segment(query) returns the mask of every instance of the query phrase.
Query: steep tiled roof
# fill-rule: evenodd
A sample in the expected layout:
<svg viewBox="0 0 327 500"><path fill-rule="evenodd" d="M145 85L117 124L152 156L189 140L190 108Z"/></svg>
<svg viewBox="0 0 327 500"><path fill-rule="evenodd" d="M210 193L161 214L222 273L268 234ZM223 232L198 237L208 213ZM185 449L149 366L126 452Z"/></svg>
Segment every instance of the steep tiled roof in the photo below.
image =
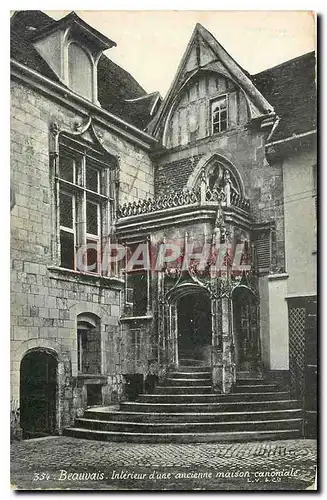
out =
<svg viewBox="0 0 327 500"><path fill-rule="evenodd" d="M145 129L149 122L149 111L157 109L158 102L161 103L161 97L159 92L154 92L138 98L126 100L124 104L124 114L134 123L141 129Z"/></svg>
<svg viewBox="0 0 327 500"><path fill-rule="evenodd" d="M101 55L98 65L98 98L100 103L103 108L139 128L144 130L150 119L150 113L153 103L152 94L147 94L138 82L126 71L103 54ZM54 25L54 20L41 11L18 11L12 16L11 23L11 57L21 63L49 78L55 81L59 81L58 77L33 46L30 40L37 30L43 30L45 27ZM141 101L129 102L130 99L143 98Z"/></svg>
<svg viewBox="0 0 327 500"><path fill-rule="evenodd" d="M51 22L51 18L40 11L21 11L19 12L15 12L11 19L10 53L11 57L17 61L55 81L59 81L58 77L29 41L29 36L33 31L45 26Z"/></svg>
<svg viewBox="0 0 327 500"><path fill-rule="evenodd" d="M260 92L274 108L281 121L270 139L273 141L282 139L309 131L316 127L316 96L315 73L315 53L311 52L249 77ZM157 98L157 93L147 94L138 82L126 71L103 54L100 58L98 65L98 96L101 106L105 109L139 128L144 130L151 120L150 113ZM39 30L43 30L54 25L55 21L41 11L18 11L12 16L11 25L11 57L55 81L59 80L54 72L34 48L29 39Z"/></svg>
<svg viewBox="0 0 327 500"><path fill-rule="evenodd" d="M98 98L102 107L140 128L144 129L150 120L150 103L144 103L148 104L141 115L139 116L138 106L137 102L131 105L127 100L144 97L148 96L145 91L131 75L104 55L101 55L98 65Z"/></svg>
<svg viewBox="0 0 327 500"><path fill-rule="evenodd" d="M295 134L301 134L312 130L316 128L316 96L315 67L316 63L315 52L311 52L264 71L252 77L254 83L259 90L273 107L280 118L280 123L271 137L271 141L275 141L287 138Z"/></svg>

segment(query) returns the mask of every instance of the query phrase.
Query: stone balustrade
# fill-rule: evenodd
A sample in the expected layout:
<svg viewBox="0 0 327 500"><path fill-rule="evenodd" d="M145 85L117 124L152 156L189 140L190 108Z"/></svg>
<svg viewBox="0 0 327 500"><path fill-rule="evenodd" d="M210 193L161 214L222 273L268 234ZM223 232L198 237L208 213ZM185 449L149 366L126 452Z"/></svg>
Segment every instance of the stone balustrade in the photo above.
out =
<svg viewBox="0 0 327 500"><path fill-rule="evenodd" d="M119 207L117 212L118 218L122 218L137 215L149 213L172 208L190 205L204 205L208 203L220 203L224 206L234 206L248 212L250 208L250 201L241 197L237 192L232 189L226 194L225 190L217 188L211 189L207 186L204 190L200 188L184 189L177 191L173 191L165 195L162 195L155 198L149 198L123 204Z"/></svg>

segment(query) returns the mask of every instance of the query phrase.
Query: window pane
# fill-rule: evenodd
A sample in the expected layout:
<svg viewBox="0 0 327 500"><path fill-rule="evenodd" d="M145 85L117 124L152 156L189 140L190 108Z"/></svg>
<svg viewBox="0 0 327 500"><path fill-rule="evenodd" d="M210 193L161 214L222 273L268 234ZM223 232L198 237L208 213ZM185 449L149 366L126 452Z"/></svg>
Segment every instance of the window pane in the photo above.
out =
<svg viewBox="0 0 327 500"><path fill-rule="evenodd" d="M226 121L227 119L227 112L228 111L225 110L221 111L220 118L221 121Z"/></svg>
<svg viewBox="0 0 327 500"><path fill-rule="evenodd" d="M74 183L74 162L73 158L66 157L64 156L60 156L59 163L59 176L60 178L70 182Z"/></svg>
<svg viewBox="0 0 327 500"><path fill-rule="evenodd" d="M60 196L60 225L69 228L73 229L73 199L72 195L69 194L61 191Z"/></svg>
<svg viewBox="0 0 327 500"><path fill-rule="evenodd" d="M136 274L132 274L128 276L129 284L133 286L134 293L133 294L133 314L136 316L145 315L147 310L147 275L144 271Z"/></svg>
<svg viewBox="0 0 327 500"><path fill-rule="evenodd" d="M87 165L86 168L86 188L95 192L99 192L99 188L98 181L99 174L97 170Z"/></svg>
<svg viewBox="0 0 327 500"><path fill-rule="evenodd" d="M98 254L99 248L97 242L97 241L92 240L88 239L87 242L87 262L88 272L92 272L97 273L98 271Z"/></svg>
<svg viewBox="0 0 327 500"><path fill-rule="evenodd" d="M78 371L85 373L89 373L96 374L101 372L101 337L99 327L85 329L78 329Z"/></svg>
<svg viewBox="0 0 327 500"><path fill-rule="evenodd" d="M68 269L74 269L74 234L66 232L62 230L60 233L61 256L61 267Z"/></svg>
<svg viewBox="0 0 327 500"><path fill-rule="evenodd" d="M219 111L219 101L216 101L212 103L212 112L218 113Z"/></svg>
<svg viewBox="0 0 327 500"><path fill-rule="evenodd" d="M219 126L219 122L215 123L213 125L213 132L216 133L220 131Z"/></svg>
<svg viewBox="0 0 327 500"><path fill-rule="evenodd" d="M212 127L213 133L221 132L227 130L227 100L226 96L225 96L218 99L212 103Z"/></svg>
<svg viewBox="0 0 327 500"><path fill-rule="evenodd" d="M227 130L227 121L222 121L221 124L220 131L224 131Z"/></svg>
<svg viewBox="0 0 327 500"><path fill-rule="evenodd" d="M227 101L225 97L219 100L219 104L221 109L226 109L227 105Z"/></svg>
<svg viewBox="0 0 327 500"><path fill-rule="evenodd" d="M87 201L87 205L86 209L87 215L87 233L91 234L98 235L98 205L89 201Z"/></svg>

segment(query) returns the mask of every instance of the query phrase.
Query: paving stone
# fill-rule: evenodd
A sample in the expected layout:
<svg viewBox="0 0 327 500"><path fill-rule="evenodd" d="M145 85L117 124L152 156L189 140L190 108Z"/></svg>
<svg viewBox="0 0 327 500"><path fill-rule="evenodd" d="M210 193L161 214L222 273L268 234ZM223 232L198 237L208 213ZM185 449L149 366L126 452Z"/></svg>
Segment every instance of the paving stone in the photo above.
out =
<svg viewBox="0 0 327 500"><path fill-rule="evenodd" d="M102 442L62 437L46 438L22 441L13 443L11 449L11 482L18 489L30 490L39 488L44 489L60 488L64 489L153 490L171 489L184 490L202 489L207 490L304 490L314 482L316 466L316 442L312 440L294 440L241 443L159 444L139 444ZM194 473L211 474L211 478L196 478L179 476ZM81 473L98 475L96 479L79 480ZM126 475L133 474L145 475L144 479L132 479ZM37 474L50 474L48 479L35 480ZM68 480L68 474L75 474L75 480ZM163 479L162 474L170 475L169 479ZM125 479L119 479L117 475L125 475ZM117 476L113 479L114 470Z"/></svg>

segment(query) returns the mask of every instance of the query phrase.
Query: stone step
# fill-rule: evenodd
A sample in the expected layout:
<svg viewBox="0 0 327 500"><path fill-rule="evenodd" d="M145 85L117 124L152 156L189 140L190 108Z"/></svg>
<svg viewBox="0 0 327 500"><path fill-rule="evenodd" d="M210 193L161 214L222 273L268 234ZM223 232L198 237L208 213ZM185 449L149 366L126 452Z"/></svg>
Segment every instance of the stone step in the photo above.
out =
<svg viewBox="0 0 327 500"><path fill-rule="evenodd" d="M264 410L265 411L271 411L281 409L287 409L298 408L299 404L297 400L292 400L287 399L283 400L273 400L247 401L225 402L227 401L208 403L207 402L187 403L183 402L179 403L168 403L130 402L125 402L120 404L120 410L123 411L134 412L138 411L143 412L166 412L171 413L198 412L209 413L241 411L247 411L247 412Z"/></svg>
<svg viewBox="0 0 327 500"><path fill-rule="evenodd" d="M301 427L302 419L288 419L255 421L243 422L245 421L225 422L200 422L196 423L192 422L172 423L173 422L155 423L143 422L121 421L115 421L96 419L78 418L75 422L76 428L84 428L92 430L101 430L115 432L129 432L156 433L191 433L216 432L249 431L277 430L296 429Z"/></svg>
<svg viewBox="0 0 327 500"><path fill-rule="evenodd" d="M266 383L273 383L270 379L266 379L261 376L260 378L254 377L251 378L251 377L243 379L244 378L237 378L236 383L237 386L244 385L258 385Z"/></svg>
<svg viewBox="0 0 327 500"><path fill-rule="evenodd" d="M110 411L105 408L97 408L86 410L84 414L84 418L96 420L121 421L127 421L149 423L163 423L173 422L180 423L187 422L192 423L196 422L203 423L208 422L208 418L212 422L235 422L271 420L292 419L298 419L302 417L302 411L298 403L298 407L292 409L264 410L248 412L249 411L237 411L210 413L204 413L188 412L180 413L176 412L172 413L166 412L162 413L158 412L124 411Z"/></svg>
<svg viewBox="0 0 327 500"><path fill-rule="evenodd" d="M197 367L206 365L204 364L206 363L202 360L198 359L193 359L189 358L189 359L183 357L179 357L179 366L195 366Z"/></svg>
<svg viewBox="0 0 327 500"><path fill-rule="evenodd" d="M255 373L252 371L238 371L236 375L236 379L239 380L263 380L264 378L263 374L261 373Z"/></svg>
<svg viewBox="0 0 327 500"><path fill-rule="evenodd" d="M241 403L251 401L269 401L286 400L290 398L289 392L272 392L252 393L232 394L234 393L226 394L191 394L187 393L177 394L152 394L140 395L137 400L138 402L151 404L154 403L167 403L171 404L180 403L214 403L237 402ZM188 389L191 393L191 388Z"/></svg>
<svg viewBox="0 0 327 500"><path fill-rule="evenodd" d="M212 380L212 372L210 371L205 371L201 370L203 371L180 371L168 372L167 377L169 379L208 379Z"/></svg>
<svg viewBox="0 0 327 500"><path fill-rule="evenodd" d="M209 384L208 385L196 386L157 386L155 390L156 395L157 394L178 394L182 393L186 394L208 394L212 393L212 386L213 385Z"/></svg>
<svg viewBox="0 0 327 500"><path fill-rule="evenodd" d="M78 428L73 427L64 429L64 435L79 438L95 440L118 442L153 443L186 443L209 442L222 442L264 440L296 439L300 437L300 430L296 428L292 429L280 430L225 432L191 433L165 433L115 432L98 430L94 430Z"/></svg>
<svg viewBox="0 0 327 500"><path fill-rule="evenodd" d="M179 386L178 387L187 385L189 386L208 385L212 386L212 379L208 377L209 378L187 378L189 379L183 378L178 379L176 378L170 378L168 377L163 381L161 385L175 386Z"/></svg>
<svg viewBox="0 0 327 500"><path fill-rule="evenodd" d="M269 392L278 391L278 385L276 384L270 384L266 383L266 384L236 385L233 387L232 392L240 394L244 393L265 392Z"/></svg>
<svg viewBox="0 0 327 500"><path fill-rule="evenodd" d="M181 364L174 370L177 372L196 372L200 371L213 373L212 372L212 370L210 366L204 365L181 365Z"/></svg>

